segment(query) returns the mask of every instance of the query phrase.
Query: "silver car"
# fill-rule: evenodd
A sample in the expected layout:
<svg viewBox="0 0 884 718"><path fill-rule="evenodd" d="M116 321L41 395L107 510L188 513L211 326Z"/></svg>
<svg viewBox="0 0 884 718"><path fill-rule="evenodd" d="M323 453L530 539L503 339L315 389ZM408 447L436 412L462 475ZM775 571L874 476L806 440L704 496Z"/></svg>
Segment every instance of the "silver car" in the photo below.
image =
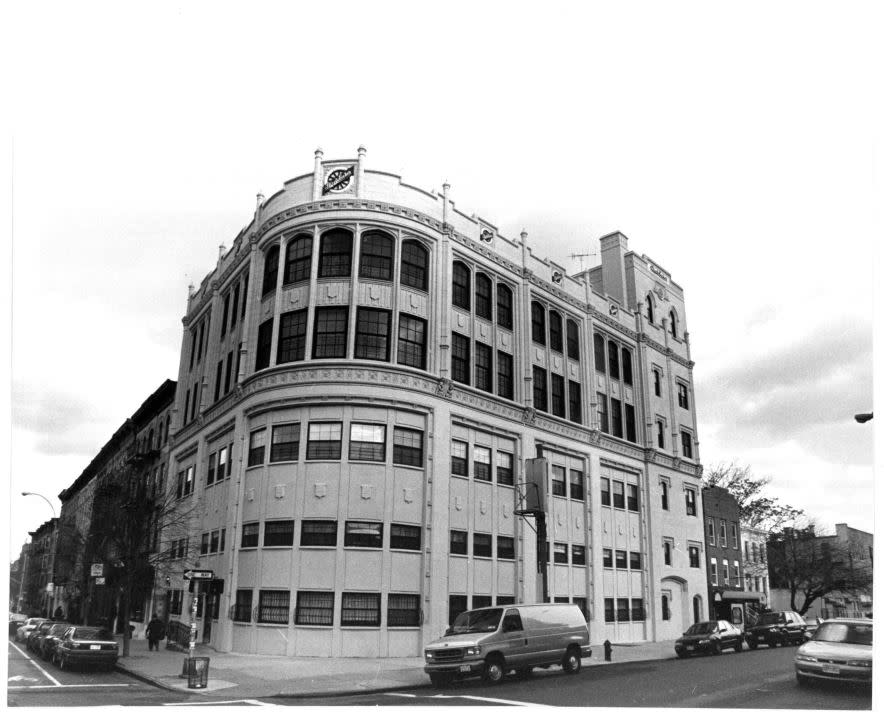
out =
<svg viewBox="0 0 884 718"><path fill-rule="evenodd" d="M817 629L812 639L803 644L796 653L794 661L797 682L802 686L816 680L848 682L870 684L872 679L872 647L873 625L870 619L843 619L826 620Z"/></svg>

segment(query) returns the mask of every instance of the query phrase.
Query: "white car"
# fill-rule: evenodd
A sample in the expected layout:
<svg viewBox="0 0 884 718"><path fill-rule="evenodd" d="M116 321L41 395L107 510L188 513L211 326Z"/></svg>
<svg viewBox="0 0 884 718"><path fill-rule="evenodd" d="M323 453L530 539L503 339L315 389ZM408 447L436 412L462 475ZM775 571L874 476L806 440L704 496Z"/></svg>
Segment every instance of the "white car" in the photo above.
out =
<svg viewBox="0 0 884 718"><path fill-rule="evenodd" d="M16 641L21 643L26 641L29 634L41 624L47 620L49 620L43 617L31 617L21 626L16 631Z"/></svg>
<svg viewBox="0 0 884 718"><path fill-rule="evenodd" d="M797 683L804 685L816 680L859 683L871 685L872 675L872 648L873 622L868 619L851 619L844 618L825 621L817 629L812 638L801 646L796 653L794 660Z"/></svg>

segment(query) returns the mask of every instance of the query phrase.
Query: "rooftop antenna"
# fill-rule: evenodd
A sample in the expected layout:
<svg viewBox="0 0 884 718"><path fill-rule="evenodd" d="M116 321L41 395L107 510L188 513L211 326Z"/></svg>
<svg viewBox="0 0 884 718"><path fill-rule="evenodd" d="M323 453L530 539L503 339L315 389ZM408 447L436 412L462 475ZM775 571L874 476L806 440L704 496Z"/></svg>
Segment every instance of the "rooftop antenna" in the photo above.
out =
<svg viewBox="0 0 884 718"><path fill-rule="evenodd" d="M571 259L579 259L580 263L580 271L583 271L583 259L591 257L598 255L596 252L591 252L589 253L573 253L569 255Z"/></svg>

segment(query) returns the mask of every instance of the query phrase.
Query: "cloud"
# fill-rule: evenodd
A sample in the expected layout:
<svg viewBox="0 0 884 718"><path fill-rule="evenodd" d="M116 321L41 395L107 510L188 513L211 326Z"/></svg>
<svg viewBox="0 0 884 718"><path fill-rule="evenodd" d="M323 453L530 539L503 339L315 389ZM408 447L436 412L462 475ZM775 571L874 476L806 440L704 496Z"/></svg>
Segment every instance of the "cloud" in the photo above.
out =
<svg viewBox="0 0 884 718"><path fill-rule="evenodd" d="M12 410L13 422L17 428L36 435L34 447L39 453L47 455L89 455L101 446L101 433L106 423L106 418L97 407L94 401L71 393L14 386L12 394Z"/></svg>

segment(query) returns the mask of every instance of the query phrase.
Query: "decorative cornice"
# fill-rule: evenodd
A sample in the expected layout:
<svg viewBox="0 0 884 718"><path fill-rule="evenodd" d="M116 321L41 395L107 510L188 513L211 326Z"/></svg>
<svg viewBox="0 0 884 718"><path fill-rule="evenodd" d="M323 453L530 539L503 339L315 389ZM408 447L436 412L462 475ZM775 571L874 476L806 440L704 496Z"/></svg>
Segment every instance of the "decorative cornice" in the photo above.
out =
<svg viewBox="0 0 884 718"><path fill-rule="evenodd" d="M658 343L647 334L643 332L637 335L638 341L645 344L654 349L658 352L687 368L692 370L696 362L684 358L677 354L670 348Z"/></svg>

